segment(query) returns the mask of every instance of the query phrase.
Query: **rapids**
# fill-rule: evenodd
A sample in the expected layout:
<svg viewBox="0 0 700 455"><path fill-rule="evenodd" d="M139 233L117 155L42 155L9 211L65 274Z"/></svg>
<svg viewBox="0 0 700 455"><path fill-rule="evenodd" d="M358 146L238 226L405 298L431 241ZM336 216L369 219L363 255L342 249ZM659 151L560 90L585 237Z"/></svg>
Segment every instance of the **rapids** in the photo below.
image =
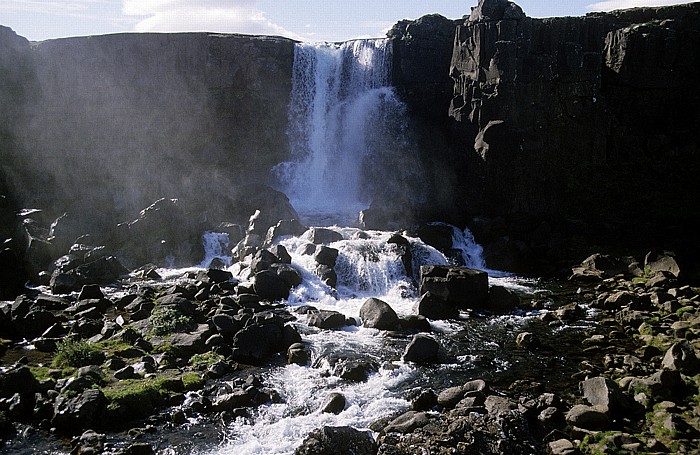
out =
<svg viewBox="0 0 700 455"><path fill-rule="evenodd" d="M513 336L512 332L532 319L533 313L488 320L432 322L433 334L445 348L446 358L442 364L431 367L419 367L401 360L402 353L410 340L408 335L391 334L359 326L348 326L341 330L322 330L307 326L304 315L299 315L295 325L312 355L309 366L290 365L270 367L264 377L265 385L277 391L282 398L281 402L260 406L250 417L237 419L227 427L222 444L205 452L211 454L291 454L311 430L324 426L348 426L367 430L373 422L411 408L407 397L426 387L438 388L475 377L486 377L507 369L512 363L511 355L502 350L501 338ZM293 266L302 273L303 283L294 290L286 303L291 309L303 305L338 311L359 321L359 309L366 299L374 297L384 300L401 316L411 314L418 298L414 277L407 276L396 247L386 242L393 233L332 226L332 230L342 234L343 239L329 245L339 251L337 263L338 285L334 290L322 282L314 273L315 263L312 256L300 254L306 242L302 237L287 237L278 242L290 252ZM326 358L331 354L339 358L360 356L375 361L380 367L366 382L352 383L334 376ZM452 246L461 253L460 262L470 265L484 265L480 246L474 243L470 231L455 229ZM409 237L414 271L422 265L451 263L444 255L419 239ZM338 415L320 412L324 398L331 392L340 392L347 398L346 408ZM500 283L532 291L530 283L512 277L491 279ZM207 251L207 257L216 255L215 251ZM213 248L218 248L216 242L207 242ZM489 361L484 358L483 352L488 352ZM241 270L231 266L232 271Z"/></svg>

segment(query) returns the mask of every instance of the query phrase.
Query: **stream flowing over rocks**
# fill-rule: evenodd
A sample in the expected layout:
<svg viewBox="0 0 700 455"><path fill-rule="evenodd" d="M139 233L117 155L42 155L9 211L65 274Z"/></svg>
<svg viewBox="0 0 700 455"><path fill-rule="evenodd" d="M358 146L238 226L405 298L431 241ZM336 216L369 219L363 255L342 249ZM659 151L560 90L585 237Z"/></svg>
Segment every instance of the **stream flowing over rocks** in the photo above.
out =
<svg viewBox="0 0 700 455"><path fill-rule="evenodd" d="M517 4L506 0L482 0L457 21L434 15L398 22L384 38L308 45L281 38L202 33L109 35L31 42L0 26L0 435L0 453L217 455L238 454L509 454L700 453L700 234L697 209L700 3L589 14L580 18L529 19Z"/></svg>
<svg viewBox="0 0 700 455"><path fill-rule="evenodd" d="M700 316L700 290L679 282L682 271L669 253L652 253L639 259L594 255L572 269L569 280L532 280L468 267L483 263L469 232L439 223L418 228L433 242L450 227L449 236L440 239L449 256L410 232L397 233L336 227L311 228L299 235L272 236L272 244L225 268L143 269L121 275L107 286L83 285L79 291L53 292L47 287L34 288L0 306L3 335L0 397L3 449L13 453L37 448L55 453L312 453L410 454L418 447L429 453L554 453L663 452L694 453L698 448L698 405L700 374L695 320ZM202 240L210 263L226 265L225 234L207 233ZM74 245L70 250L95 251Z"/></svg>

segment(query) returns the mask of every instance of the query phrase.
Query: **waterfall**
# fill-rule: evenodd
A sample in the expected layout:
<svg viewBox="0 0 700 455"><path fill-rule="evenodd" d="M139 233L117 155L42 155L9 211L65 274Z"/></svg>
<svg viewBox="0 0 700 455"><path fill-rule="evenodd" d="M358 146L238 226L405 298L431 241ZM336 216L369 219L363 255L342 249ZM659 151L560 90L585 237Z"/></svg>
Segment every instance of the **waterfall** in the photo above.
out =
<svg viewBox="0 0 700 455"><path fill-rule="evenodd" d="M209 231L203 234L202 238L202 242L205 254L204 260L200 263L200 267L205 268L210 267L212 263L215 259L219 259L223 266L230 267L232 263L232 259L229 252L229 238L228 234Z"/></svg>
<svg viewBox="0 0 700 455"><path fill-rule="evenodd" d="M283 191L289 196L293 206L302 214L311 217L331 214L356 218L358 212L369 205L374 184L368 181L366 169L374 164L395 135L395 119L402 117L404 107L390 86L391 45L388 39L350 41L342 44L298 44L295 49L291 98L289 108L289 125L288 134L292 160L277 166L276 171Z"/></svg>

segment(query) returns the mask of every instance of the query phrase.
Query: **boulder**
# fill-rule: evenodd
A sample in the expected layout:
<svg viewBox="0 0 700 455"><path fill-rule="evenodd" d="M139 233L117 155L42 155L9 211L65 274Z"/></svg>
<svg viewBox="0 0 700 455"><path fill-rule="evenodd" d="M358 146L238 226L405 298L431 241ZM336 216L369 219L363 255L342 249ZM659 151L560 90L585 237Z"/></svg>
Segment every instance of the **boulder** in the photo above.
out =
<svg viewBox="0 0 700 455"><path fill-rule="evenodd" d="M88 285L83 285L78 297L78 300L99 299L103 299L104 295L101 290L100 286L95 284Z"/></svg>
<svg viewBox="0 0 700 455"><path fill-rule="evenodd" d="M684 374L692 376L696 374L700 373L700 361L697 357L692 344L685 340L683 340L671 346L664 356L662 362L662 367L666 369L679 371Z"/></svg>
<svg viewBox="0 0 700 455"><path fill-rule="evenodd" d="M410 433L419 428L426 426L429 422L429 417L425 412L415 411L408 411L389 422L389 423L383 430L384 433L403 433L405 434Z"/></svg>
<svg viewBox="0 0 700 455"><path fill-rule="evenodd" d="M370 374L378 371L378 367L374 360L362 358L351 358L349 359L338 359L335 364L333 371L334 375L351 382L364 382Z"/></svg>
<svg viewBox="0 0 700 455"><path fill-rule="evenodd" d="M106 285L115 283L119 278L128 272L116 258L112 256L103 256L93 261L84 263L76 266L75 262L67 263L68 267L57 267L52 274L50 281L50 285L52 293L57 294L64 294L76 291L80 291L84 285Z"/></svg>
<svg viewBox="0 0 700 455"><path fill-rule="evenodd" d="M277 224L269 228L265 237L264 244L266 246L272 245L281 238L289 236L299 236L306 232L307 228L294 218L290 220L281 220L277 222Z"/></svg>
<svg viewBox="0 0 700 455"><path fill-rule="evenodd" d="M309 362L310 358L309 352L308 352L303 344L299 342L300 343L294 343L290 345L287 351L288 364L296 364L301 366L305 366Z"/></svg>
<svg viewBox="0 0 700 455"><path fill-rule="evenodd" d="M671 274L677 278L681 275L681 270L675 258L675 256L672 252L662 251L650 251L645 257L644 264L645 270L649 270L653 274L659 272L666 272Z"/></svg>
<svg viewBox="0 0 700 455"><path fill-rule="evenodd" d="M346 405L346 400L345 396L340 393L333 392L328 395L324 401L321 407L321 412L325 413L340 414L344 409Z"/></svg>
<svg viewBox="0 0 700 455"><path fill-rule="evenodd" d="M488 307L488 274L483 271L460 267L430 265L420 267L420 294L431 291L434 295L443 297L448 304L458 309L476 309Z"/></svg>
<svg viewBox="0 0 700 455"><path fill-rule="evenodd" d="M573 426L589 430L606 430L610 425L610 420L604 409L596 407L584 405L575 405L566 415L566 422Z"/></svg>
<svg viewBox="0 0 700 455"><path fill-rule="evenodd" d="M19 366L0 373L0 398L8 398L17 393L24 394L28 394L33 396L34 392L38 390L39 385L30 370L27 366Z"/></svg>
<svg viewBox="0 0 700 455"><path fill-rule="evenodd" d="M387 244L394 244L401 258L407 277L413 278L413 259L411 246L410 242L406 238L399 234L395 233L387 240Z"/></svg>
<svg viewBox="0 0 700 455"><path fill-rule="evenodd" d="M107 401L101 390L91 388L83 391L81 394L72 397L68 395L59 395L56 399L54 406L54 413L51 424L60 431L70 433L76 433L82 430L101 424L101 419L106 408Z"/></svg>
<svg viewBox="0 0 700 455"><path fill-rule="evenodd" d="M362 325L366 327L379 329L380 330L394 330L399 323L399 319L396 313L389 304L379 299L374 298L370 298L361 306L359 315L362 320Z"/></svg>
<svg viewBox="0 0 700 455"><path fill-rule="evenodd" d="M330 267L334 267L336 263L338 256L339 252L337 249L333 248L323 245L319 245L316 249L314 256L315 261L319 264L324 265Z"/></svg>
<svg viewBox="0 0 700 455"><path fill-rule="evenodd" d="M521 303L520 297L513 291L501 286L491 286L489 289L489 295L488 297L489 301L488 308L492 311L499 313L506 313L515 310Z"/></svg>
<svg viewBox="0 0 700 455"><path fill-rule="evenodd" d="M254 287L255 293L264 300L275 301L287 299L289 296L291 286L274 271L270 270L265 270L255 274Z"/></svg>
<svg viewBox="0 0 700 455"><path fill-rule="evenodd" d="M312 431L302 443L295 451L295 455L335 455L342 454L365 455L376 455L377 451L377 445L370 433L365 431L361 431L348 427L331 427L328 426Z"/></svg>
<svg viewBox="0 0 700 455"><path fill-rule="evenodd" d="M594 406L600 409L606 409L611 416L621 416L630 411L630 405L629 401L619 388L617 383L609 379L601 377L588 379L580 383L580 387L584 397L590 405Z"/></svg>
<svg viewBox="0 0 700 455"><path fill-rule="evenodd" d="M444 298L429 291L423 294L418 302L414 306L413 310L418 315L428 319L436 320L453 319L459 317L459 311Z"/></svg>
<svg viewBox="0 0 700 455"><path fill-rule="evenodd" d="M343 240L342 234L332 229L316 227L312 227L303 234L303 238L314 244L319 245L327 245L339 241Z"/></svg>
<svg viewBox="0 0 700 455"><path fill-rule="evenodd" d="M404 361L419 363L426 363L437 362L440 350L440 344L433 338L423 334L416 334L412 339L412 340L406 348L403 357Z"/></svg>
<svg viewBox="0 0 700 455"><path fill-rule="evenodd" d="M572 268L572 273L571 280L587 282L592 282L601 281L606 278L613 277L617 275L628 273L631 260L619 258L614 256L597 253L587 257L579 266Z"/></svg>
<svg viewBox="0 0 700 455"><path fill-rule="evenodd" d="M294 288L302 283L303 279L300 273L291 265L282 263L274 264L271 268L283 282L287 284L288 288L290 289Z"/></svg>
<svg viewBox="0 0 700 455"><path fill-rule="evenodd" d="M282 328L276 324L266 324L260 325L252 324L241 330L234 336L232 345L233 351L231 357L238 362L258 364L266 359L273 354L284 350Z"/></svg>
<svg viewBox="0 0 700 455"><path fill-rule="evenodd" d="M309 314L307 321L309 325L323 329L337 329L346 326L346 319L344 315L336 311L328 310L319 310L321 311L316 311Z"/></svg>

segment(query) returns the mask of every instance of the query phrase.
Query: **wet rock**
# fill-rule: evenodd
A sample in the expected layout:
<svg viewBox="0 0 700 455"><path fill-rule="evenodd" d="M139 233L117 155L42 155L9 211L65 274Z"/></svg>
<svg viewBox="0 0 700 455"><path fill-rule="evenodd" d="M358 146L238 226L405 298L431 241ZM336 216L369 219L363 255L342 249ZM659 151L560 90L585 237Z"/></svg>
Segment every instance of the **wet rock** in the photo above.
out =
<svg viewBox="0 0 700 455"><path fill-rule="evenodd" d="M287 353L288 364L296 364L301 366L305 366L309 362L310 358L309 352L306 350L305 346L301 343L295 343L289 346Z"/></svg>
<svg viewBox="0 0 700 455"><path fill-rule="evenodd" d="M343 240L343 236L338 232L328 228L312 227L304 233L302 237L312 243L318 245L328 245L335 242Z"/></svg>
<svg viewBox="0 0 700 455"><path fill-rule="evenodd" d="M362 325L366 327L382 330L392 330L396 328L399 322L399 319L396 313L389 304L379 299L371 298L365 301L360 309L359 315L362 320Z"/></svg>
<svg viewBox="0 0 700 455"><path fill-rule="evenodd" d="M489 301L488 308L492 311L499 313L504 313L512 311L518 307L521 303L520 297L513 291L501 286L491 286L489 289L489 295L488 297Z"/></svg>
<svg viewBox="0 0 700 455"><path fill-rule="evenodd" d="M436 296L440 296L451 306L458 309L475 309L488 307L488 277L487 272L461 267L429 265L420 267L420 294L430 292Z"/></svg>
<svg viewBox="0 0 700 455"><path fill-rule="evenodd" d="M566 415L566 420L570 425L589 430L606 430L610 425L610 420L604 409L585 405L575 405Z"/></svg>
<svg viewBox="0 0 700 455"><path fill-rule="evenodd" d="M319 310L308 315L307 321L309 325L323 329L337 329L346 326L346 319L344 315L336 311L328 310Z"/></svg>
<svg viewBox="0 0 700 455"><path fill-rule="evenodd" d="M433 390L429 389L420 392L420 394L412 401L411 406L412 410L417 411L429 411L438 404L438 397Z"/></svg>
<svg viewBox="0 0 700 455"><path fill-rule="evenodd" d="M399 234L394 233L387 241L387 243L395 245L401 258L407 277L413 277L413 259L411 247L410 242L406 238Z"/></svg>
<svg viewBox="0 0 700 455"><path fill-rule="evenodd" d="M321 407L321 412L325 413L340 414L344 409L346 404L346 400L345 396L340 393L332 392L326 398L324 402Z"/></svg>
<svg viewBox="0 0 700 455"><path fill-rule="evenodd" d="M76 455L97 455L103 453L105 444L107 438L105 434L100 434L92 430L87 430L74 442L71 454Z"/></svg>
<svg viewBox="0 0 700 455"><path fill-rule="evenodd" d="M390 433L394 432L401 433L410 433L419 428L426 426L429 422L428 415L424 412L412 411L408 411L390 422L383 430L384 433Z"/></svg>
<svg viewBox="0 0 700 455"><path fill-rule="evenodd" d="M231 411L237 408L246 407L250 407L254 405L254 394L246 390L240 388L228 393L218 396L212 400L211 409L215 412Z"/></svg>
<svg viewBox="0 0 700 455"><path fill-rule="evenodd" d="M274 301L283 300L289 298L290 286L284 279L280 278L275 271L266 270L256 274L254 286L255 293L265 300Z"/></svg>
<svg viewBox="0 0 700 455"><path fill-rule="evenodd" d="M88 285L84 285L79 293L78 300L86 300L93 299L97 300L105 298L99 285L93 284Z"/></svg>
<svg viewBox="0 0 700 455"><path fill-rule="evenodd" d="M147 443L132 443L126 448L118 451L113 454L117 455L154 455L155 451L151 445Z"/></svg>
<svg viewBox="0 0 700 455"><path fill-rule="evenodd" d="M700 361L697 357L694 348L689 342L684 340L673 345L665 354L662 361L662 367L671 370L677 370L687 375L692 376L700 372Z"/></svg>
<svg viewBox="0 0 700 455"><path fill-rule="evenodd" d="M530 332L522 332L518 333L515 340L517 345L527 349L536 349L541 346L541 342L537 336Z"/></svg>
<svg viewBox="0 0 700 455"><path fill-rule="evenodd" d="M330 267L335 267L339 252L337 249L325 246L326 245L320 245L315 249L314 260L319 264L324 265Z"/></svg>
<svg viewBox="0 0 700 455"><path fill-rule="evenodd" d="M422 334L416 334L412 339L412 340L406 348L403 357L404 361L408 361L418 363L430 363L435 362L438 360L440 349L439 343L432 337Z"/></svg>
<svg viewBox="0 0 700 455"><path fill-rule="evenodd" d="M337 278L338 280L337 274L333 268L325 265L318 265L316 268L315 273L325 284L333 288L337 287Z"/></svg>
<svg viewBox="0 0 700 455"><path fill-rule="evenodd" d="M400 318L400 322L402 329L407 330L422 332L430 332L431 328L430 323L425 316L418 314L414 315L410 315L406 316Z"/></svg>
<svg viewBox="0 0 700 455"><path fill-rule="evenodd" d="M465 395L465 391L463 386L456 386L445 389L438 394L437 398L437 402L439 405L449 409L453 408L463 399Z"/></svg>
<svg viewBox="0 0 700 455"><path fill-rule="evenodd" d="M294 288L299 285L303 282L301 275L294 267L288 264L279 263L277 264L273 264L271 268L277 275L288 287L290 289Z"/></svg>
<svg viewBox="0 0 700 455"><path fill-rule="evenodd" d="M273 255L277 257L281 264L291 264L292 259L286 248L282 245L276 245L271 247L270 246L270 251Z"/></svg>
<svg viewBox="0 0 700 455"><path fill-rule="evenodd" d="M256 252L251 261L250 270L256 274L270 269L273 264L280 263L280 259L267 249L263 249Z"/></svg>
<svg viewBox="0 0 700 455"><path fill-rule="evenodd" d="M276 225L269 228L265 238L265 245L271 245L273 244L282 237L289 236L300 236L307 231L306 227L302 225L299 221L295 219L278 221Z"/></svg>
<svg viewBox="0 0 700 455"><path fill-rule="evenodd" d="M261 325L251 325L238 332L234 337L232 345L233 349L232 358L237 361L247 363L259 363L275 353L283 350L282 342L283 340L282 327L277 324L265 324Z"/></svg>
<svg viewBox="0 0 700 455"><path fill-rule="evenodd" d="M295 451L295 455L333 455L342 454L365 455L375 455L377 452L377 446L373 438L369 432L360 431L349 427L325 427L312 431L302 443Z"/></svg>
<svg viewBox="0 0 700 455"><path fill-rule="evenodd" d="M364 382L370 374L378 371L378 365L373 360L358 358L356 359L341 359L336 362L333 371L334 375L351 382Z"/></svg>
<svg viewBox="0 0 700 455"><path fill-rule="evenodd" d="M90 262L86 262L79 265L74 262L70 262L65 264L60 263L54 271L51 277L50 286L52 293L57 294L64 294L81 290L83 285L98 284L108 285L116 282L120 277L128 272L116 258L112 256L104 256Z"/></svg>
<svg viewBox="0 0 700 455"><path fill-rule="evenodd" d="M443 297L432 292L428 291L423 294L418 302L414 306L413 310L418 315L428 319L436 320L453 319L458 317L459 311Z"/></svg>

